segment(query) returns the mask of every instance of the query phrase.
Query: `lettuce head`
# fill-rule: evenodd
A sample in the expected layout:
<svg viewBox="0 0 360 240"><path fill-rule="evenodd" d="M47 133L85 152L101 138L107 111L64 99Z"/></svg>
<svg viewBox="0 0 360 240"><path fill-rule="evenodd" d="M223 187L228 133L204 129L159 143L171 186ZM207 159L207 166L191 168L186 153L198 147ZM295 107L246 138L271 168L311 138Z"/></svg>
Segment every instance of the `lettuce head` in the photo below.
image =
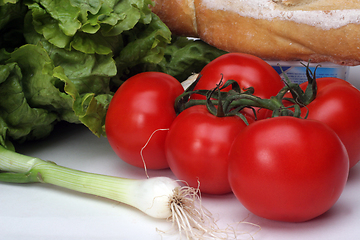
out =
<svg viewBox="0 0 360 240"><path fill-rule="evenodd" d="M150 11L149 6L154 3L150 0L0 0L0 145L7 147L10 141L23 141L42 138L51 133L55 124L61 121L84 124L97 136L105 136L104 124L107 108L116 89L129 77L143 71L161 71L172 75L181 81L194 72L198 71L210 61L225 53L202 42L174 36L162 21Z"/></svg>

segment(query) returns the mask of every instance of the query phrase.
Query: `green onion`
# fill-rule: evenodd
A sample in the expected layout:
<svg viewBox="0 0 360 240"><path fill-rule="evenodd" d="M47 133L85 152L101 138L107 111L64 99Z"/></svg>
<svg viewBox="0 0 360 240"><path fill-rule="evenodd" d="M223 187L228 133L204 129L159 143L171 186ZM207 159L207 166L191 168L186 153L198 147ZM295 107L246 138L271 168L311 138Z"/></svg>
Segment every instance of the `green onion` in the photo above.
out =
<svg viewBox="0 0 360 240"><path fill-rule="evenodd" d="M85 172L64 167L55 164L54 162L46 161L37 158L26 156L4 148L0 145L0 181L15 183L29 183L36 182L52 184L80 192L94 195L114 200L134 207L155 218L161 218L171 220L178 231L186 234L187 239L195 239L202 238L206 235L219 239L227 239L228 234L222 230L218 229L209 211L202 207L200 199L199 190L186 186L181 186L179 182L167 177L161 177L147 178L142 180L130 179ZM226 237L219 237L216 233L225 234Z"/></svg>

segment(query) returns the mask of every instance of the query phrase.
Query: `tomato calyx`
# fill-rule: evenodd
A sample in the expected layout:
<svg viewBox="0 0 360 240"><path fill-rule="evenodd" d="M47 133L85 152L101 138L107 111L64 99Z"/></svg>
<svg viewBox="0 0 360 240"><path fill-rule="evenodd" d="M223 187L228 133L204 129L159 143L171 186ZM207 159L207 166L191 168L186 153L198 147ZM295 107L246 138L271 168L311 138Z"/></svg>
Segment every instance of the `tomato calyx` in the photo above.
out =
<svg viewBox="0 0 360 240"><path fill-rule="evenodd" d="M240 112L246 108L252 109L252 110L256 119L256 109L267 109L272 111L272 117L283 116L289 116L300 117L301 112L300 107L296 104L288 107L283 104L284 95L289 91L289 88L295 88L291 85L297 86L291 83L286 86L275 96L268 99L264 99L254 95L254 88L250 87L243 90L235 80L228 80L223 84L222 78L215 88L208 90L201 89L195 90L194 89L201 76L200 74L195 81L185 90L185 92L178 97L175 102L175 110L177 114L190 107L197 105L206 105L210 113L218 117L234 116L235 115L241 117L247 124L245 116ZM197 94L206 96L206 100L194 99L190 98L191 94ZM220 91L231 86L232 89L226 92Z"/></svg>
<svg viewBox="0 0 360 240"><path fill-rule="evenodd" d="M229 96L236 95L239 93L253 96L254 90L253 88L248 88L242 93L240 87L236 81L230 80L223 84L223 76L215 88L207 92L206 99L206 106L209 112L214 115L218 117L239 116L247 125L249 124L245 116L240 112L245 106L232 106L231 104L233 100ZM221 90L231 85L232 85L233 89L228 92L221 92ZM216 92L217 96L217 104L214 104L213 97Z"/></svg>
<svg viewBox="0 0 360 240"><path fill-rule="evenodd" d="M253 100L250 99L255 96L253 95L254 91L252 87L245 89L241 89L238 83L233 80L229 80L223 83L223 75L220 81L215 88L208 90L193 90L201 77L200 74L195 81L186 89L184 93L177 98L175 102L175 110L178 114L188 108L197 105L205 105L210 113L218 117L222 117L237 116L244 120L245 123L248 124L246 119L244 115L240 112L243 108L247 107L252 108ZM247 95L248 97L242 99L241 104L238 106L233 104L234 99L231 97L239 94L243 95ZM198 94L206 96L206 100L190 99L191 94ZM230 86L231 86L232 90L225 92L220 91Z"/></svg>
<svg viewBox="0 0 360 240"><path fill-rule="evenodd" d="M310 62L306 65L302 63L301 63L305 68L306 66L306 75L308 84L304 92L301 88L300 85L292 83L284 72L280 65L280 68L284 75L285 81L284 81L286 85L283 89L282 93L282 97L283 99L297 104L301 106L306 106L309 104L316 98L317 94L317 89L316 72L317 68L321 66L322 65L317 65L314 70L312 72L309 66ZM284 98L284 96L287 92L291 92L292 98Z"/></svg>
<svg viewBox="0 0 360 240"><path fill-rule="evenodd" d="M280 66L285 78L284 82L285 86L278 92L278 94L267 99L258 97L254 95L254 88L250 87L242 90L237 81L232 80L228 80L223 84L223 76L221 73L221 79L215 88L209 90L201 89L194 90L196 85L202 76L199 74L196 80L176 99L175 106L175 110L177 114L190 107L196 105L206 105L209 111L214 115L219 117L232 116L236 115L245 120L245 116L240 111L246 108L252 109L256 119L256 114L259 109L267 109L273 112L272 113L271 117L284 116L292 116L300 118L301 112L301 108L305 107L313 101L317 95L316 70L320 65L316 66L314 71L311 71L309 66L310 62L306 65L301 63L306 69L306 73L308 84L305 91L301 88L299 84L292 83ZM193 99L189 97L193 94L197 94L205 96L207 100L199 99ZM290 106L284 106L284 100L293 104ZM224 89L229 87L230 85L232 89L228 91L221 91ZM292 97L285 97L290 93Z"/></svg>

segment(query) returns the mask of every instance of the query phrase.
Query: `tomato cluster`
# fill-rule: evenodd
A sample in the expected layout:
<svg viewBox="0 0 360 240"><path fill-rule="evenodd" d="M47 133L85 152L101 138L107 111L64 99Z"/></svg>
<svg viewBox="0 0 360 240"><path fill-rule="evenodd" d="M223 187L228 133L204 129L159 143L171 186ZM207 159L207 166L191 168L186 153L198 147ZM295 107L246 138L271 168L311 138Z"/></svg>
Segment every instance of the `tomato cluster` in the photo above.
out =
<svg viewBox="0 0 360 240"><path fill-rule="evenodd" d="M199 187L203 193L214 194L223 194L232 192L247 209L257 215L269 219L294 222L306 221L318 216L327 211L339 198L345 186L349 171L360 159L360 91L341 79L325 78L296 86L289 83L285 84L275 70L261 59L247 54L230 53L222 56L209 63L200 73L199 77L188 95L176 79L163 73L149 72L139 74L127 80L115 94L108 109L105 126L109 143L121 159L134 166L152 169L170 168L176 177L193 187ZM197 103L180 109L175 106L180 102ZM229 79L234 83L220 88ZM222 96L233 99L227 102Z"/></svg>

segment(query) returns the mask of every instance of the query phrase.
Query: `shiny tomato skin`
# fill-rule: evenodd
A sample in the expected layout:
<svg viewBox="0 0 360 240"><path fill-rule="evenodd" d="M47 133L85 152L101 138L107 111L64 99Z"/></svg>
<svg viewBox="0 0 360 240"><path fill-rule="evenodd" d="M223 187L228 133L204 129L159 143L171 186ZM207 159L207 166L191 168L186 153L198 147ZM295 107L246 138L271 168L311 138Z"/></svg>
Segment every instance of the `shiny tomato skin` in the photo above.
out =
<svg viewBox="0 0 360 240"><path fill-rule="evenodd" d="M321 121L331 127L338 135L344 144L348 152L350 161L350 169L360 160L360 91L350 84L350 83L338 78L318 78L317 83L318 89L316 98L309 104L305 107L302 108L302 117L305 117L308 112L308 119L313 119ZM308 84L307 82L300 85L302 89L306 89Z"/></svg>
<svg viewBox="0 0 360 240"><path fill-rule="evenodd" d="M215 88L222 78L224 83L228 80L234 80L239 83L242 90L250 87L254 87L254 95L263 98L269 98L276 95L284 87L284 83L278 73L267 63L263 60L255 56L242 53L227 53L215 59L205 66L200 72L201 77L194 90L201 89L211 89ZM257 119L263 119L269 110L263 109L257 114ZM196 99L204 99L204 96L197 94L193 94L191 98ZM230 87L225 90L230 90Z"/></svg>
<svg viewBox="0 0 360 240"><path fill-rule="evenodd" d="M148 169L163 169L168 167L165 155L164 147L167 130L161 130L154 133L157 129L168 129L176 116L174 108L174 104L176 97L183 93L183 88L179 82L171 76L163 73L155 72L146 72L135 75L124 82L116 92L108 108L105 125L107 138L111 146L117 155L124 161L136 167L144 167L140 152L150 138L150 140L143 151L144 160Z"/></svg>
<svg viewBox="0 0 360 240"><path fill-rule="evenodd" d="M254 214L267 219L290 222L301 222L309 220L321 215L333 206L340 196L346 183L348 176L349 160L345 147L333 130L326 125L318 121L301 119L293 117L276 117L255 122L243 130L234 141L229 157L229 180L234 194L247 209Z"/></svg>
<svg viewBox="0 0 360 240"><path fill-rule="evenodd" d="M236 135L247 125L238 117L217 117L209 113L205 106L199 105L187 109L180 113L171 126L166 141L166 154L170 168L177 178L186 182L191 187L198 187L198 181L200 184L200 190L202 193L215 194L223 194L232 192L228 180L228 155L232 142Z"/></svg>

